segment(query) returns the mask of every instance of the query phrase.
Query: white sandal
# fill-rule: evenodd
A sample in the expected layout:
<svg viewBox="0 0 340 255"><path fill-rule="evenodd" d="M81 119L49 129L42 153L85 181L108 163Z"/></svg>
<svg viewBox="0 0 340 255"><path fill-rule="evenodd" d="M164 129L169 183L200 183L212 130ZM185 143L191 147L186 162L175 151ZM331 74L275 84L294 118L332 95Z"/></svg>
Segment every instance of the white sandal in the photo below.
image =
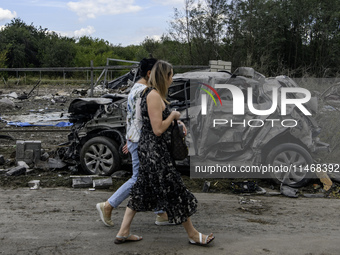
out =
<svg viewBox="0 0 340 255"><path fill-rule="evenodd" d="M203 246L208 244L216 238L213 235L212 237L208 242L208 239L211 234L206 236L205 240L204 241L203 243L202 237L203 237L202 233L199 233L199 242L196 242L190 238L189 237L189 242L190 244L199 245L203 245Z"/></svg>
<svg viewBox="0 0 340 255"><path fill-rule="evenodd" d="M141 236L139 236L130 234L127 236L116 236L116 238L114 242L116 244L121 244L126 242L130 242L139 241L143 239ZM127 239L131 236L134 236L138 238L135 240Z"/></svg>

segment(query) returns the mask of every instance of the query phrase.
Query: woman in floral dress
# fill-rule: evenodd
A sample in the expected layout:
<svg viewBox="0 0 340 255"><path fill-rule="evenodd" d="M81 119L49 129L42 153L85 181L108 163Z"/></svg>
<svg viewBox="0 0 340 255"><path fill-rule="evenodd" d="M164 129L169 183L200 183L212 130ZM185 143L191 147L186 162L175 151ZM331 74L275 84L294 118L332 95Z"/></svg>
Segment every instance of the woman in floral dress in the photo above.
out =
<svg viewBox="0 0 340 255"><path fill-rule="evenodd" d="M190 217L197 211L197 200L193 194L184 186L179 172L175 169L173 160L168 149L171 142L170 138L172 122L179 119L181 113L174 111L171 112L167 107L168 103L166 99L168 88L172 82L173 70L171 65L164 61L158 61L152 69L149 81L149 87L142 92L141 99L141 112L143 123L139 144L138 151L140 162L139 176L131 190L130 197L120 229L115 240L116 245L128 241L140 241L142 237L130 234L130 229L131 223L136 212L143 211L163 210L167 212L169 222L183 225L188 235L190 243L205 245L211 242L214 238L213 234L208 235L204 235L198 232L193 226Z"/></svg>

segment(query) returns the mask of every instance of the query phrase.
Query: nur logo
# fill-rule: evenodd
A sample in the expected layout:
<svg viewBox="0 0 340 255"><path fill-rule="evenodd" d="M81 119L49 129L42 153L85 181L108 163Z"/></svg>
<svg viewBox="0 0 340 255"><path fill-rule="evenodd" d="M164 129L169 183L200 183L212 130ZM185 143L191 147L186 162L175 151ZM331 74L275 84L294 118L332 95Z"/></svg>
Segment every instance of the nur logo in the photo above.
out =
<svg viewBox="0 0 340 255"><path fill-rule="evenodd" d="M280 105L281 115L287 115L287 105L295 105L301 112L307 116L312 115L308 110L303 104L308 103L311 98L311 93L307 89L295 87L284 87L280 88L280 104L278 99L279 95L279 88L275 87L272 88L272 104L270 109L255 109L253 102L253 91L252 87L247 87L247 105L250 112L255 115L269 115L276 111L277 107ZM234 85L228 84L215 84L215 88L223 89L227 89L231 92L233 100L233 115L245 115L245 97L244 93L241 89ZM201 103L202 115L206 115L207 107L207 101L206 94L202 94ZM215 93L219 100L222 107L222 102L220 97L214 88L206 84L202 83L201 84L209 88ZM289 94L293 93L299 93L305 96L290 98ZM216 105L217 105L216 101L212 94L208 90L201 88L205 92L210 95Z"/></svg>
<svg viewBox="0 0 340 255"><path fill-rule="evenodd" d="M207 99L206 94L202 94L201 97L202 115L206 115L207 109ZM205 86L210 89L210 90L214 92L214 93L217 97L218 98L221 105L222 107L222 102L220 97L216 90L211 86L207 84L203 83L199 83L204 86ZM205 92L211 97L215 104L216 106L217 104L217 103L214 97L211 92L210 93L207 89L201 88L200 89Z"/></svg>

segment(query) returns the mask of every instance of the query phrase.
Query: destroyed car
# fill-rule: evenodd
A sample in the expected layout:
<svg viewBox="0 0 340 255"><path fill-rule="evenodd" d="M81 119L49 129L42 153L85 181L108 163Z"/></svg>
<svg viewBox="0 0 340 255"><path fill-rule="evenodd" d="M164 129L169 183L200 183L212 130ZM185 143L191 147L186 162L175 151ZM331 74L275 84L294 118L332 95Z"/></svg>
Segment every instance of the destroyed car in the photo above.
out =
<svg viewBox="0 0 340 255"><path fill-rule="evenodd" d="M131 158L130 154L122 154L122 148L126 143L126 106L129 89L125 85L132 86L131 80L122 80L120 76L118 79L125 84L115 81L111 83L122 89L125 93L106 94L99 98L80 98L76 99L71 102L68 110L69 116L69 120L72 124L71 132L68 136L68 142L64 144L59 152L59 156L63 161L68 162L82 168L87 173L93 175L101 175L108 176L119 170L122 165L127 165L131 163ZM181 88L174 86L172 90L173 97L169 95L169 100L171 103L171 107L179 110L188 109L189 100L182 100ZM135 75L133 79L138 81L139 77Z"/></svg>
<svg viewBox="0 0 340 255"><path fill-rule="evenodd" d="M61 158L65 161L74 160L76 164L80 164L82 169L88 174L109 175L120 169L121 164L125 164L129 157L122 153L122 148L126 142L125 136L126 116L126 107L127 95L108 94L100 98L81 98L73 100L69 107L69 120L72 124L71 132L68 136L68 143L65 144L67 149L62 153Z"/></svg>
<svg viewBox="0 0 340 255"><path fill-rule="evenodd" d="M317 98L312 98L306 103L299 107L291 103L286 105L286 114L282 114L281 96L283 91L287 91L286 95L288 99L297 99L305 97L300 93L293 92L300 90L297 84L290 78L286 76L280 76L268 78L250 68L241 67L232 74L225 73L218 75L189 73L181 75L182 80L191 80L191 86L196 83L196 88L191 90L191 101L190 114L197 117L190 119L190 129L194 150L192 160L198 158L205 162L212 161L231 165L237 168L248 166L272 167L276 169L283 168L289 171L271 171L269 177L278 183L283 183L292 187L299 187L304 185L313 177L311 172L307 167L314 163L313 155L321 151L328 151L329 145L321 142L317 137L321 130L312 116L300 111L305 108L313 114L317 111ZM208 96L204 108L202 98L205 85L210 85L219 96L220 102ZM223 88L227 83L229 89ZM265 111L269 112L266 114L259 114Z"/></svg>
<svg viewBox="0 0 340 255"><path fill-rule="evenodd" d="M279 115L280 107L268 116L259 116L250 112L247 106L247 88L252 88L251 101L256 109L269 109L273 103L272 93L273 87L278 89L290 87L297 88L298 86L293 80L285 76L267 78L250 68L238 68L234 73L224 72L195 71L174 75L168 94L171 108L181 111L181 118L189 128L188 140L190 144L189 156L197 156L213 160L218 159L238 165L246 164L251 165L267 164L274 165L292 165L305 166L313 163L313 154L321 150L328 150L328 145L319 141L317 137L321 130L312 116L307 116L294 106L287 106L287 116ZM122 165L131 163L130 156L122 153L122 148L125 144L126 106L127 96L129 89L125 87L134 83L129 80L128 85L115 82L117 88L123 88L120 93L104 95L100 98L90 98L76 99L71 103L69 108L70 120L73 124L72 130L68 137L67 149L62 156L66 160L72 159L79 163L84 171L90 174L109 175L118 170ZM244 107L245 111L244 115L233 116L233 97L229 90L216 88L221 100L221 105L216 104L210 97L207 103L207 114L203 116L201 102L203 84L209 84L213 86L217 84L231 84L239 88L244 94ZM271 175L272 179L278 183L284 183L293 187L298 187L307 183L310 176L306 171L296 171L284 175L279 172ZM253 125L236 125L231 127L222 126L212 131L209 127L213 120L222 118L238 121L242 120ZM279 123L288 119L296 119L298 124L292 128L288 125L271 127L269 119L274 119ZM314 99L304 106L314 114L317 110L316 101ZM289 92L288 97L297 98L299 94ZM264 124L260 127L253 127L259 122ZM185 165L189 165L189 158L183 161ZM134 75L134 79L139 79Z"/></svg>

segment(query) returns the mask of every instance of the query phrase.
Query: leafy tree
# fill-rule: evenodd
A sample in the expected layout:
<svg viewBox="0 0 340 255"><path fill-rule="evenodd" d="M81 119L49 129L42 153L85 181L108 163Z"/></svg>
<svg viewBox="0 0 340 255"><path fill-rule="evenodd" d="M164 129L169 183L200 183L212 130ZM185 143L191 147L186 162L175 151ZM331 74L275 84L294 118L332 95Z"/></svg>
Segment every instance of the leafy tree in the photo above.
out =
<svg viewBox="0 0 340 255"><path fill-rule="evenodd" d="M54 33L50 33L41 41L45 43L40 47L40 59L42 67L70 67L75 65L75 61L76 49L74 44L75 40L65 37L60 37Z"/></svg>
<svg viewBox="0 0 340 255"><path fill-rule="evenodd" d="M33 25L26 25L22 20L18 19L14 19L11 23L6 26L1 32L0 43L0 49L2 50L6 49L8 51L7 56L7 66L11 68L16 67L24 67L39 66L40 62L38 56L38 38L46 32L44 30L35 28Z"/></svg>
<svg viewBox="0 0 340 255"><path fill-rule="evenodd" d="M307 74L319 77L339 75L340 33L340 6L336 0L185 0L183 10L174 9L174 17L169 23L169 30L159 41L147 37L140 45L132 45L125 47L118 45L112 45L107 41L101 39L84 36L77 40L70 38L59 36L44 29L25 24L21 19L14 19L0 31L0 65L10 67L26 67L89 66L92 59L95 66L105 66L108 58L138 61L144 57L152 56L159 59L165 59L175 65L207 65L210 59L222 59L232 61L234 69L240 66L250 66L266 75L286 74L292 76L301 76ZM123 63L110 62L110 65L122 65Z"/></svg>
<svg viewBox="0 0 340 255"><path fill-rule="evenodd" d="M7 51L5 50L3 51L1 51L0 54L0 67L2 68L6 68L7 55Z"/></svg>
<svg viewBox="0 0 340 255"><path fill-rule="evenodd" d="M7 56L7 52L5 49L4 51L0 51L0 68L6 68L7 66L6 67ZM8 76L7 72L0 72L0 76L4 77L6 80Z"/></svg>
<svg viewBox="0 0 340 255"><path fill-rule="evenodd" d="M313 0L233 0L227 8L227 13L228 19L226 36L224 40L226 51L231 52L231 59L234 65L248 65L256 68L267 75L273 75L284 72L293 75L301 76L304 73L309 72L313 75L323 75L323 70L332 70L331 66L335 67L339 65L339 61L334 60L335 52L339 52L339 9L334 0L321 1Z"/></svg>
<svg viewBox="0 0 340 255"><path fill-rule="evenodd" d="M95 66L105 66L106 64L107 58L115 58L112 46L105 40L96 38L96 39L86 36L82 36L76 44L76 51L75 62L76 66L89 66L92 59Z"/></svg>

